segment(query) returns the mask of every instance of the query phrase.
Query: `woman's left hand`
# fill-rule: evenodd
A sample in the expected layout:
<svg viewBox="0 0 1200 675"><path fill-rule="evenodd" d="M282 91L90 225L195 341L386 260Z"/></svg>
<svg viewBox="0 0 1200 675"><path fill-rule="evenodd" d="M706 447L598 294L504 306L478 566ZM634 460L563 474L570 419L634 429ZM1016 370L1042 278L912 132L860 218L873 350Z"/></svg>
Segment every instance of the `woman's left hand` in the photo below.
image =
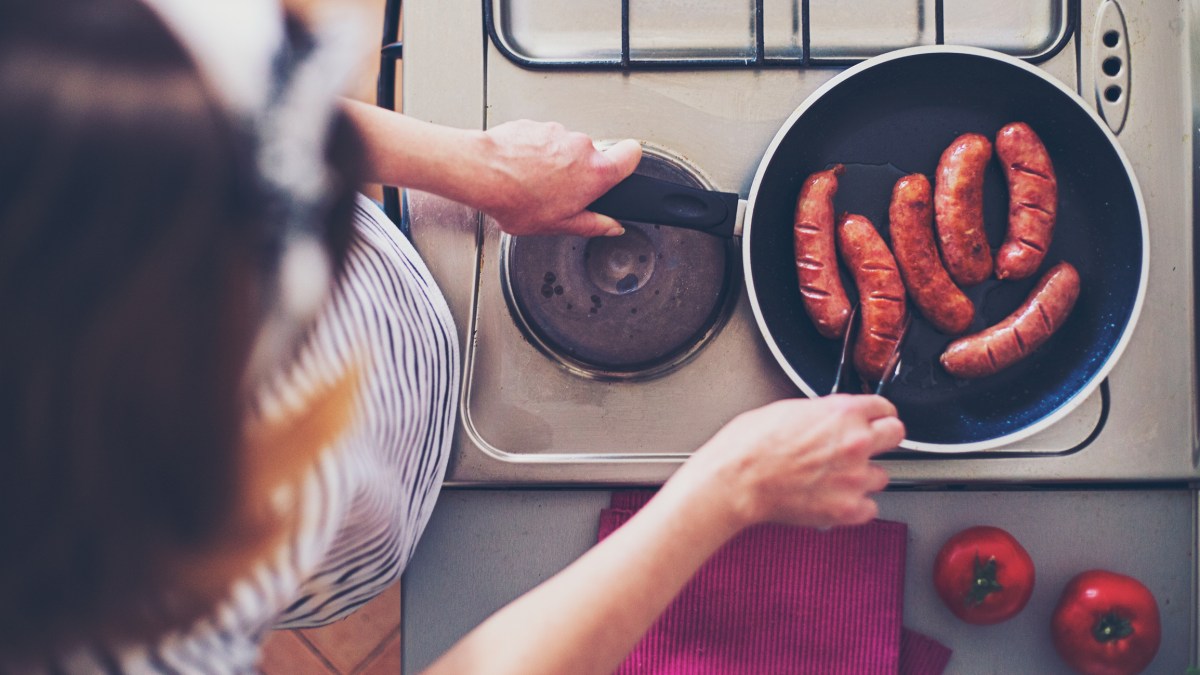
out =
<svg viewBox="0 0 1200 675"><path fill-rule="evenodd" d="M516 235L569 234L583 236L619 235L624 231L619 222L609 217L585 210L588 205L634 171L641 157L641 145L633 140L622 141L599 151L587 135L565 129L561 124L519 120L500 125L485 132L483 157L493 170L485 172L488 188L481 193L479 208L497 221L503 231Z"/></svg>
<svg viewBox="0 0 1200 675"><path fill-rule="evenodd" d="M624 140L599 151L587 135L568 130L560 124L519 120L502 124L486 131L459 129L428 123L360 102L348 101L344 106L365 140L369 181L427 191L472 207L492 217L504 232L516 235L541 235L616 236L624 231L617 220L585 210L590 204L635 170L641 158L641 146L636 140Z"/></svg>

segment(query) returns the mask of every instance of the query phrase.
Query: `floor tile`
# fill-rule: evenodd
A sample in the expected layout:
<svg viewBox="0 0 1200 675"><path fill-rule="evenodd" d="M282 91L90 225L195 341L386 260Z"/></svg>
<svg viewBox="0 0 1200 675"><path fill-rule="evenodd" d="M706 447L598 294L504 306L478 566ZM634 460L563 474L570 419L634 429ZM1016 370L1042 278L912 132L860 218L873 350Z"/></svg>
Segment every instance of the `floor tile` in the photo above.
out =
<svg viewBox="0 0 1200 675"><path fill-rule="evenodd" d="M399 633L395 633L383 646L383 648L362 664L355 675L398 675L401 670L401 641Z"/></svg>
<svg viewBox="0 0 1200 675"><path fill-rule="evenodd" d="M338 675L325 664L321 659L294 631L280 630L269 634L263 646L259 667L263 675Z"/></svg>
<svg viewBox="0 0 1200 675"><path fill-rule="evenodd" d="M401 617L400 584L397 582L345 619L321 628L300 630L304 638L330 663L342 674L351 673L386 640L394 634L398 635Z"/></svg>

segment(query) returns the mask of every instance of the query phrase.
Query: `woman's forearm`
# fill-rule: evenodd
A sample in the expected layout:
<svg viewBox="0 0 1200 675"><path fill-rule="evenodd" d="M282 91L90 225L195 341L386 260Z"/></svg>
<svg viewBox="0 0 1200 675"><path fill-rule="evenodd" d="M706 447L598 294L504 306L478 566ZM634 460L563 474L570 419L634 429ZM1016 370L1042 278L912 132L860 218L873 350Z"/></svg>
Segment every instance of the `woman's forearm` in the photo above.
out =
<svg viewBox="0 0 1200 675"><path fill-rule="evenodd" d="M875 396L832 396L821 399L781 401L738 416L693 454L656 496L627 523L558 574L496 613L455 645L429 671L435 673L608 673L613 671L706 560L745 526L764 521L809 526L864 524L878 513L871 494L885 487L888 475L869 461L875 455L899 444L905 430L890 402Z"/></svg>
<svg viewBox="0 0 1200 675"><path fill-rule="evenodd" d="M617 221L586 210L589 204L635 170L641 155L641 146L635 140L624 141L600 152L586 135L566 130L561 125L520 120L501 124L486 131L455 129L425 122L360 102L346 101L345 109L360 131L367 148L369 181L430 192L472 207L494 218L503 230L512 234L572 234L582 236L615 235L624 231Z"/></svg>
<svg viewBox="0 0 1200 675"><path fill-rule="evenodd" d="M465 187L472 175L478 176L482 160L483 131L458 129L432 124L361 102L347 100L345 110L358 128L367 148L367 181L386 185L413 188L438 194L460 201L467 197Z"/></svg>
<svg viewBox="0 0 1200 675"><path fill-rule="evenodd" d="M624 525L561 572L493 615L459 642L428 670L432 673L611 673L699 568L720 547L741 529L741 524L719 500L699 498L706 492L700 486L669 483L657 496Z"/></svg>

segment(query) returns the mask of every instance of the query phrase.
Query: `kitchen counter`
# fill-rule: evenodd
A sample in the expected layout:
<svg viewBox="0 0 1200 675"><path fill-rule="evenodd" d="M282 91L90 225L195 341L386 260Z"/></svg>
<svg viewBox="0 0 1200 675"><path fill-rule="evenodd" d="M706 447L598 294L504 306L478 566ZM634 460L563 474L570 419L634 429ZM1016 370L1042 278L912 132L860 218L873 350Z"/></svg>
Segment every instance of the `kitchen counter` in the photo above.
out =
<svg viewBox="0 0 1200 675"><path fill-rule="evenodd" d="M1196 493L1187 489L1128 490L890 491L880 495L881 517L909 524L904 624L938 640L955 651L946 674L1068 672L1053 650L1048 631L1050 614L1066 581L1079 570L1103 568L1132 575L1145 583L1157 597L1163 621L1163 644L1148 672L1180 674L1197 660L1197 620ZM404 673L417 672L485 617L571 562L594 543L598 513L609 503L610 491L450 490L445 492L404 579L403 638ZM993 626L971 626L957 620L938 600L928 574L941 543L956 531L975 524L995 525L1011 532L1027 548L1037 567L1037 581L1030 604L1010 621Z"/></svg>

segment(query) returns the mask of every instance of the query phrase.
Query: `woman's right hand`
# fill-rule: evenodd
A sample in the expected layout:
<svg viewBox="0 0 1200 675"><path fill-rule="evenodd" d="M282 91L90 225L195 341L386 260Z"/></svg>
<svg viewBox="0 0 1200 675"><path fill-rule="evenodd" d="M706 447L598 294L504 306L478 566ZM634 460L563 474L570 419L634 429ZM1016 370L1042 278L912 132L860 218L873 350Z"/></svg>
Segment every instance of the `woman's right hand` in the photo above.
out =
<svg viewBox="0 0 1200 675"><path fill-rule="evenodd" d="M670 482L690 485L710 497L723 499L733 525L739 528L767 521L817 527L863 524L879 513L871 494L884 489L889 479L883 469L869 462L873 456L898 446L906 431L892 403L882 397L869 395L835 395L822 398L782 400L742 414L728 423L684 465Z"/></svg>

